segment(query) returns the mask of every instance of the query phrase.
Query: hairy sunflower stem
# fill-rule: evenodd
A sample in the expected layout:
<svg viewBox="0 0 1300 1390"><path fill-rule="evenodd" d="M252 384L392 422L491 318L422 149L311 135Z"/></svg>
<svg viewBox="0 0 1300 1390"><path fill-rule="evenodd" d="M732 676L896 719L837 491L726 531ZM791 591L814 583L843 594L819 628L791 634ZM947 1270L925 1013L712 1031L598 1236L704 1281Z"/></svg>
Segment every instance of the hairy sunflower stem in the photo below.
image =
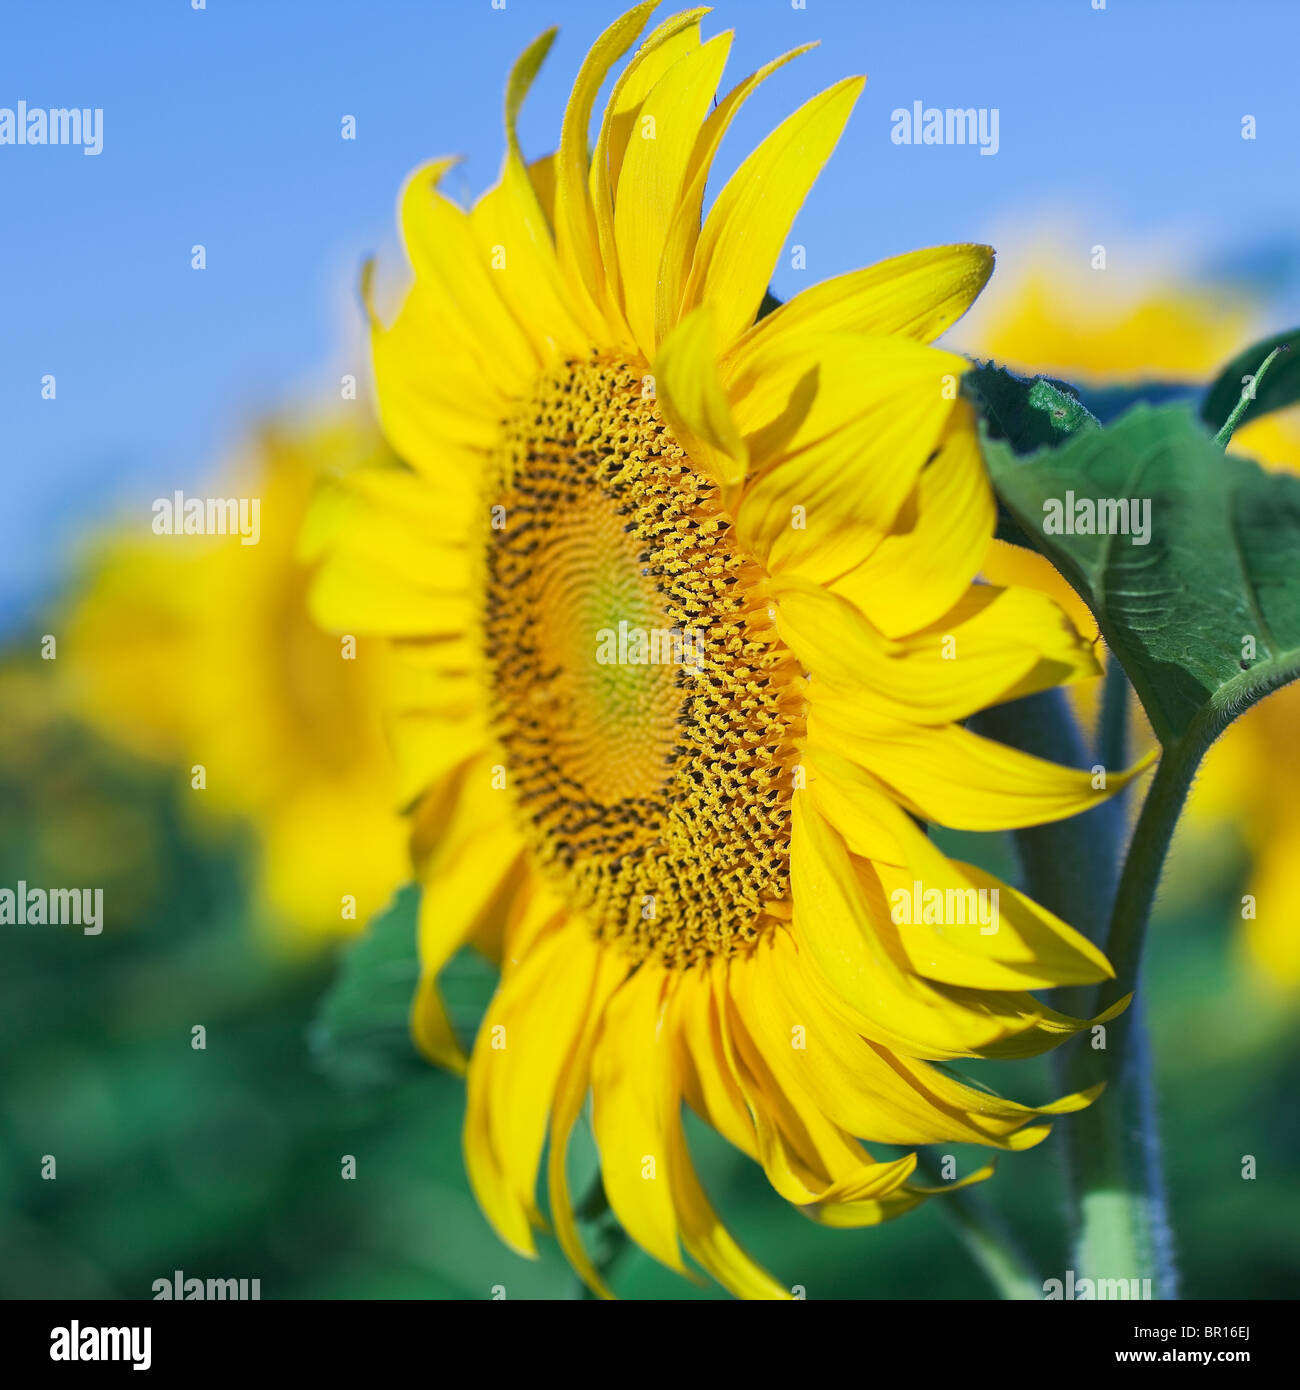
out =
<svg viewBox="0 0 1300 1390"><path fill-rule="evenodd" d="M1131 687L1123 666L1111 655L1107 662L1103 685L1102 704L1097 726L1095 743L1097 759L1106 768L1121 768L1127 763L1129 755L1129 725L1128 717ZM1123 791L1113 799L1112 805L1122 805L1127 792Z"/></svg>
<svg viewBox="0 0 1300 1390"><path fill-rule="evenodd" d="M1036 1301L1043 1297L1043 1283L990 1205L975 1189L963 1188L946 1193L937 1199L944 1216L954 1228L974 1260L1003 1300ZM922 1152L918 1154L918 1166L937 1186L943 1182L938 1166L929 1154Z"/></svg>
<svg viewBox="0 0 1300 1390"><path fill-rule="evenodd" d="M1105 1080L1108 1091L1067 1126L1066 1145L1077 1231L1074 1253L1076 1276L1099 1280L1150 1280L1150 1297L1169 1299L1178 1296L1156 1126L1150 1050L1140 1001L1135 999L1126 1012L1105 1025L1104 1047L1076 1047L1068 1067L1069 1082L1078 1089ZM1137 989L1147 924L1169 846L1197 766L1209 740L1199 730L1166 747L1136 825L1117 890L1106 949L1117 976L1097 988L1095 1011L1100 1013Z"/></svg>

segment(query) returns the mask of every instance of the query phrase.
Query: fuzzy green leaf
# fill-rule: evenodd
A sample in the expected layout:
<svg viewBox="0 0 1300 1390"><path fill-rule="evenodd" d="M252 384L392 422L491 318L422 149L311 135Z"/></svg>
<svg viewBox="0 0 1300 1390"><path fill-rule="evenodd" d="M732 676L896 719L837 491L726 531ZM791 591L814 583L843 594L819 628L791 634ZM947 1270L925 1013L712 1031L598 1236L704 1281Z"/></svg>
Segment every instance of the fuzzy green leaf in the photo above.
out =
<svg viewBox="0 0 1300 1390"><path fill-rule="evenodd" d="M1018 453L1025 453L1042 446L1058 445L1077 431L1095 426L1097 422L1080 400L1071 386L1045 377L1026 379L991 363L977 363L963 378L963 390L983 415L991 438L1005 440Z"/></svg>
<svg viewBox="0 0 1300 1390"><path fill-rule="evenodd" d="M985 454L999 496L1023 532L1055 564L1089 604L1111 649L1125 667L1163 744L1167 746L1193 729L1207 741L1246 706L1300 675L1300 479L1266 473L1252 462L1225 454L1185 406L1136 407L1108 429L1085 429L1055 448L1019 458L1006 441L985 439ZM1105 515L1112 530L1125 518L1118 510L1098 505L1128 501L1128 534L1096 534ZM1149 506L1147 540L1141 544L1142 511Z"/></svg>

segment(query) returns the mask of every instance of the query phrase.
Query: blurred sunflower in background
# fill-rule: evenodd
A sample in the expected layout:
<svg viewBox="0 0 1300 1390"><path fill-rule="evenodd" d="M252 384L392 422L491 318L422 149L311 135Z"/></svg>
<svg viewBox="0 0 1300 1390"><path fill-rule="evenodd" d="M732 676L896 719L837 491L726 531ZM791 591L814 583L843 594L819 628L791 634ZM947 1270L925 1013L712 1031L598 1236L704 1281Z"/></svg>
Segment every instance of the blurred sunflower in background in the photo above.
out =
<svg viewBox="0 0 1300 1390"><path fill-rule="evenodd" d="M320 478L365 464L381 467L390 457L375 427L340 418L303 426L274 425L207 489L215 496L259 499L260 538L248 546L236 535L155 535L146 515L134 526L95 537L67 610L58 621L60 692L70 712L114 742L143 757L174 765L192 787L194 815L209 826L247 821L258 839L260 898L284 945L301 947L358 931L407 874L407 858L380 708L385 653L377 643L346 644L324 634L309 619L305 601L311 574L296 554L304 518Z"/></svg>
<svg viewBox="0 0 1300 1390"><path fill-rule="evenodd" d="M517 110L555 35L547 32L518 61L507 84L505 160L499 183L466 211L439 192L452 160L437 160L411 177L399 210L415 280L391 323L372 317L381 423L409 470L357 470L328 491L307 528L307 548L320 567L312 608L326 627L388 636L401 797L413 799L413 843L423 888L413 1035L432 1060L466 1066L438 993L439 969L469 939L500 958L502 977L469 1059L465 1159L481 1207L512 1248L534 1253L537 1169L549 1133L549 1212L562 1248L593 1290L609 1292L579 1238L565 1171L570 1135L589 1092L605 1195L625 1230L664 1265L684 1271L683 1251L737 1296L788 1297L727 1235L697 1181L683 1135L682 1102L763 1167L776 1190L820 1222L868 1226L913 1208L934 1191L914 1181L916 1154L877 1162L858 1140L908 1146L954 1140L1018 1150L1045 1137L1044 1116L1086 1105L1089 1093L1033 1109L973 1087L934 1062L1041 1053L1083 1026L1039 1003L1029 990L1108 978L1105 956L1063 922L982 871L941 854L916 819L967 829L1012 828L1076 814L1119 788L974 735L961 722L981 708L1097 672L1090 645L1041 592L975 584L995 520L969 407L956 396L965 360L928 345L972 303L993 267L988 247L958 246L916 252L816 287L760 318L769 279L793 217L839 137L864 81L849 78L810 100L757 147L700 218L711 161L737 109L790 52L714 100L732 35L701 40L699 9L665 20L614 81L593 151L587 137L596 93L655 8L648 2L614 23L589 52L570 95L557 154L526 164L515 133ZM1001 897L995 931L911 919L897 905L917 887ZM652 659L648 644L671 637L691 658Z"/></svg>
<svg viewBox="0 0 1300 1390"><path fill-rule="evenodd" d="M1040 247L1017 280L1005 281L963 325L963 337L973 352L1024 374L1058 376L1086 387L1125 386L1145 380L1205 386L1245 343L1263 336L1254 304L1183 278L1146 274L1140 282L1086 269ZM1179 839L1198 856L1230 826L1243 836L1252 862L1241 937L1257 978L1269 989L1300 998L1300 934L1295 933L1291 907L1300 897L1300 688L1288 685L1235 721L1210 751L1200 769ZM1066 606L1082 631L1097 630L1084 604L1043 557L996 541L984 569L992 581L1035 584ZM1250 421L1233 434L1231 448L1273 470L1300 473L1300 411L1292 409ZM1154 741L1136 699L1132 709L1142 738Z"/></svg>

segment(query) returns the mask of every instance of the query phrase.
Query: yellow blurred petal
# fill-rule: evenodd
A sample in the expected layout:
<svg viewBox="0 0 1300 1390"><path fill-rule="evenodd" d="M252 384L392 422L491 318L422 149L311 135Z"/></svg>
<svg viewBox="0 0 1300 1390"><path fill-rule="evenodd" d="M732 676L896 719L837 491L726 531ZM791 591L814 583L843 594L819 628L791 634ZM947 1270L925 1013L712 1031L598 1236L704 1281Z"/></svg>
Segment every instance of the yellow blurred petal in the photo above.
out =
<svg viewBox="0 0 1300 1390"><path fill-rule="evenodd" d="M379 416L386 436L399 456L449 496L474 492L480 480L488 451L494 446L508 398L503 389L449 331L444 306L424 281L415 283L390 327L372 317L371 342ZM507 372L507 385L516 385Z"/></svg>
<svg viewBox="0 0 1300 1390"><path fill-rule="evenodd" d="M344 559L354 568L382 570L393 579L430 592L464 596L470 592L473 567L467 543L471 527L469 498L451 499L424 479L403 469L362 469L345 479L324 485L314 502L304 543L315 550L325 565ZM323 510L329 513L328 530L320 515Z"/></svg>
<svg viewBox="0 0 1300 1390"><path fill-rule="evenodd" d="M426 790L486 750L489 745L488 729L479 703L467 696L464 704L438 709L409 708L395 709L389 717L388 728L398 772L396 798L398 805L409 806Z"/></svg>
<svg viewBox="0 0 1300 1390"><path fill-rule="evenodd" d="M328 631L355 632L393 636L454 636L469 629L478 617L478 606L465 595L452 595L416 586L408 577L390 568L380 569L345 555L330 556L319 568L310 593L310 609L313 619Z"/></svg>
<svg viewBox="0 0 1300 1390"><path fill-rule="evenodd" d="M462 1072L465 1058L444 1013L436 985L437 975L458 948L480 929L487 915L504 910L521 878L521 847L511 827L499 794L494 802L472 794L461 798L439 853L422 874L418 935L421 976L411 1015L412 1035L417 1045L435 1064Z"/></svg>
<svg viewBox="0 0 1300 1390"><path fill-rule="evenodd" d="M1245 919L1243 926L1247 955L1259 979L1267 988L1280 996L1294 998L1300 991L1300 933L1295 926L1293 907L1300 898L1300 828L1291 821L1273 827L1273 833L1257 853L1253 875L1247 887L1254 900L1254 917Z"/></svg>
<svg viewBox="0 0 1300 1390"><path fill-rule="evenodd" d="M440 180L459 161L451 157L427 164L410 176L401 199L401 220L405 244L418 279L427 293L437 293L437 313L453 327L466 355L474 358L492 381L509 396L525 389L538 373L540 360L524 329L506 305L490 267L490 247L485 249L469 215L439 192Z"/></svg>
<svg viewBox="0 0 1300 1390"><path fill-rule="evenodd" d="M989 356L1021 373L1057 376L1072 381L1111 382L1149 378L1203 383L1249 338L1248 315L1239 302L1225 301L1223 294L1158 283L1162 275L1147 268L1137 280L1137 293L1115 287L1123 284L1088 268L1071 257L1067 263L1038 264L1016 285L999 283L998 292L982 303L977 331L980 356Z"/></svg>

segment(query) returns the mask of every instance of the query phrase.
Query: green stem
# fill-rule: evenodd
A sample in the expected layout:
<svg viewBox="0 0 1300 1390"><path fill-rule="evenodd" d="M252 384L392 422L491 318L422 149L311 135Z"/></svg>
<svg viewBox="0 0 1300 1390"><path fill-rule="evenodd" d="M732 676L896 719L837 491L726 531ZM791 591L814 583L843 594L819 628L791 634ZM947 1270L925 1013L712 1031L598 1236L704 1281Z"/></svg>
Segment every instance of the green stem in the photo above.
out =
<svg viewBox="0 0 1300 1390"><path fill-rule="evenodd" d="M974 1188L962 1188L945 1193L936 1199L945 1217L954 1228L972 1256L1003 1300L1036 1301L1043 1297L1043 1283L985 1199ZM918 1154L918 1166L938 1185L943 1182L937 1166L927 1153Z"/></svg>
<svg viewBox="0 0 1300 1390"><path fill-rule="evenodd" d="M1135 828L1118 887L1106 947L1117 978L1099 987L1099 1002L1104 1008L1136 987L1146 926L1167 852L1196 769L1207 744L1194 736L1167 748L1161 758Z"/></svg>
<svg viewBox="0 0 1300 1390"><path fill-rule="evenodd" d="M1225 448L1241 419L1256 399L1258 388L1265 374L1279 355L1288 349L1286 344L1281 344L1269 353L1256 373L1249 389L1243 391L1237 404L1215 437L1215 442Z"/></svg>
<svg viewBox="0 0 1300 1390"><path fill-rule="evenodd" d="M1108 1092L1067 1126L1066 1149L1078 1235L1074 1256L1077 1276L1096 1280L1150 1278L1153 1298L1177 1298L1177 1279L1172 1254L1154 1112L1150 1051L1140 1004L1136 999L1125 1013L1103 1025L1104 1047L1077 1045L1066 1069L1071 1086L1077 1090L1105 1080ZM1171 839L1196 768L1209 741L1205 730L1196 730L1164 751L1137 823L1117 889L1106 949L1117 976L1098 988L1093 1010L1098 1014L1138 987L1147 923Z"/></svg>
<svg viewBox="0 0 1300 1390"><path fill-rule="evenodd" d="M1097 726L1096 743L1097 761L1110 770L1125 767L1129 756L1128 720L1131 686L1122 665L1113 655L1109 654L1103 684L1102 704ZM1122 793L1107 804L1118 805L1123 801Z"/></svg>

